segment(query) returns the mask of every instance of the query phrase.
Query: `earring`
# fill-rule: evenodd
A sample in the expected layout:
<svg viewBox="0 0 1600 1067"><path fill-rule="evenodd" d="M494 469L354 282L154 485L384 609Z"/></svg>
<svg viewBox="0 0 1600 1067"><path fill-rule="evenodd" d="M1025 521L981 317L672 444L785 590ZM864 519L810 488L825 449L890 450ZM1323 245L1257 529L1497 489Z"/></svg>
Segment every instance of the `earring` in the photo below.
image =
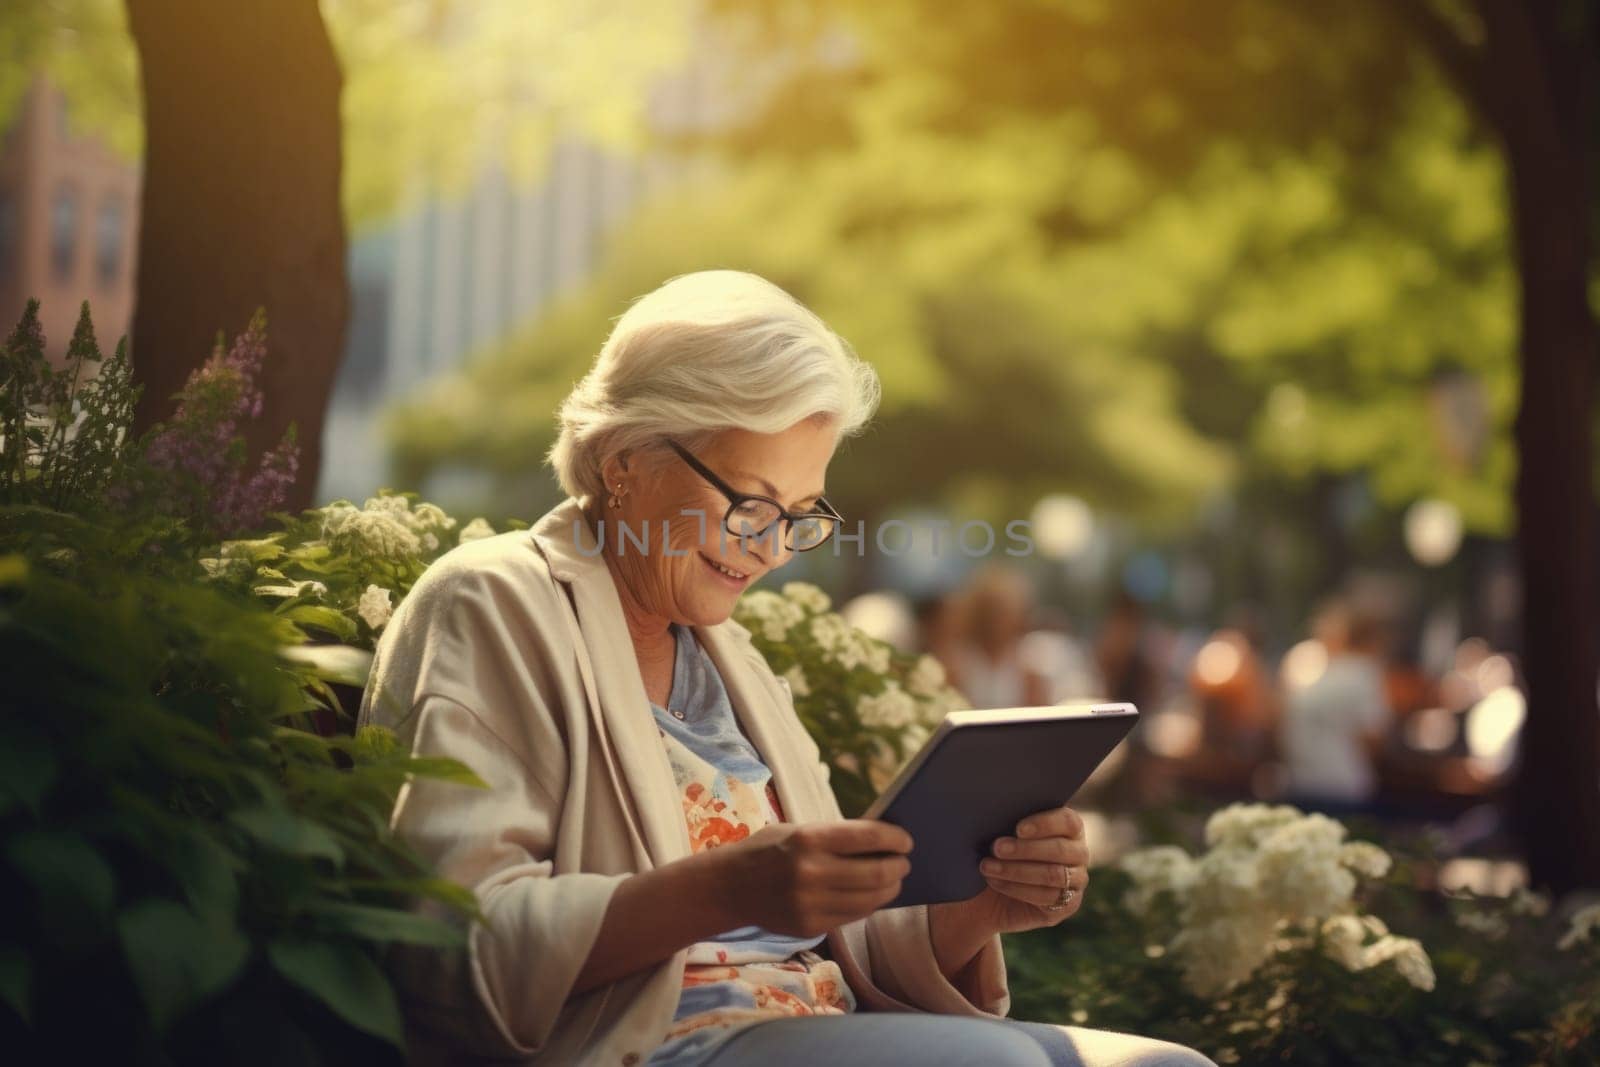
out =
<svg viewBox="0 0 1600 1067"><path fill-rule="evenodd" d="M608 500L608 506L613 509L620 509L620 498L623 488L623 483L618 483L615 490Z"/></svg>

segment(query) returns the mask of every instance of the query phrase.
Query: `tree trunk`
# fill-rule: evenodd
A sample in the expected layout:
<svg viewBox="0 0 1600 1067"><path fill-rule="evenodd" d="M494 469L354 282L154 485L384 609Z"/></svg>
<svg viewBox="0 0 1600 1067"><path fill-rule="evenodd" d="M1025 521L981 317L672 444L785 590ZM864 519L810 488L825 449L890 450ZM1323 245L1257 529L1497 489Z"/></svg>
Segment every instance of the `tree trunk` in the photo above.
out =
<svg viewBox="0 0 1600 1067"><path fill-rule="evenodd" d="M1597 331L1588 300L1592 221L1590 167L1593 78L1589 36L1557 25L1557 5L1485 0L1486 66L1495 82L1496 125L1505 144L1521 291L1522 394L1516 425L1518 546L1524 591L1524 663L1530 710L1521 737L1521 768L1513 793L1512 817L1528 861L1532 882L1559 892L1582 886L1600 886L1600 720L1596 704L1596 568L1593 553L1595 523L1592 436Z"/></svg>
<svg viewBox="0 0 1600 1067"><path fill-rule="evenodd" d="M217 331L241 332L258 306L267 311L269 352L262 374L263 415L244 429L252 457L275 444L291 421L297 425L301 467L283 507L294 510L309 506L321 463L321 441L326 408L344 345L349 299L345 268L346 241L341 212L340 70L315 0L230 0L226 3L197 3L192 0L127 0L130 25L141 57L146 143L132 355L136 378L145 386L134 424L139 432L172 413L172 396L211 352Z"/></svg>

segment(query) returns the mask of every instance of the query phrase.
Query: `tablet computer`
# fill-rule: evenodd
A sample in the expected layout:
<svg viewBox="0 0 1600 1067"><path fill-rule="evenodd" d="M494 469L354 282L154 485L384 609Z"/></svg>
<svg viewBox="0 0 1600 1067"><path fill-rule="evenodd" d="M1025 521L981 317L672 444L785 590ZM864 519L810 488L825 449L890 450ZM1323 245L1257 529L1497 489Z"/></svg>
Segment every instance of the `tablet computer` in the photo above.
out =
<svg viewBox="0 0 1600 1067"><path fill-rule="evenodd" d="M1127 702L951 712L862 817L886 821L909 831L914 841L909 870L900 893L886 908L969 899L988 885L978 867L998 837L1014 834L1017 823L1032 813L1066 804L1137 722L1138 710Z"/></svg>

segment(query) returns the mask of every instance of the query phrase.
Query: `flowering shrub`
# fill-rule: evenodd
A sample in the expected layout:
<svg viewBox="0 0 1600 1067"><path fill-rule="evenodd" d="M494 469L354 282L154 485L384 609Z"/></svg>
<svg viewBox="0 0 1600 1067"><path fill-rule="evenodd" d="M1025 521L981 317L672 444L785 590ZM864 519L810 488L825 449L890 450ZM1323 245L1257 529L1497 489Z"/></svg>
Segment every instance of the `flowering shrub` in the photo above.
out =
<svg viewBox="0 0 1600 1067"><path fill-rule="evenodd" d="M296 474L299 456L295 426L291 424L278 444L261 458L250 472L245 441L239 430L242 423L262 415L263 394L256 383L266 354L265 312L258 311L246 328L225 351L220 335L210 359L192 374L178 395L178 406L171 421L153 430L144 456L156 483L153 492L157 508L190 516L203 531L226 537L257 527L271 510L281 503Z"/></svg>
<svg viewBox="0 0 1600 1067"><path fill-rule="evenodd" d="M106 488L127 471L127 432L140 389L133 385L125 340L110 360L104 360L97 343L87 302L83 305L61 369L54 368L44 353L45 338L38 318L39 302L30 300L21 319L0 350L0 503L32 503L59 510L81 510L98 505Z"/></svg>
<svg viewBox="0 0 1600 1067"><path fill-rule="evenodd" d="M1440 1064L1591 1063L1600 1058L1600 909L1554 909L1544 897L1522 891L1506 899L1440 893L1430 888L1440 861L1426 851L1347 840L1340 823L1283 806L1234 805L1206 819L1201 852L1163 843L1126 854L1114 864L1097 867L1082 910L1067 925L1006 937L1014 1016L1138 1032L1193 1045L1221 1063L1339 1065L1354 1063Z"/></svg>
<svg viewBox="0 0 1600 1067"><path fill-rule="evenodd" d="M463 525L433 504L416 500L416 494L383 490L359 507L344 499L304 511L297 519L278 514L279 529L260 538L221 542L217 556L198 560L206 580L247 589L272 603L274 612L307 630L370 652L395 608L429 564L452 547L496 533L487 520L478 517ZM348 678L344 671L340 679L358 685L364 682L364 672ZM507 528L523 528L527 524L513 519Z"/></svg>
<svg viewBox="0 0 1600 1067"><path fill-rule="evenodd" d="M844 814L850 818L865 810L948 711L969 707L962 695L946 683L943 668L934 657L909 655L854 628L832 610L828 595L810 583L788 582L778 592L757 589L744 594L735 608L734 618L751 631L754 644L774 671L788 682L799 718L818 744L823 758L830 766L830 780Z"/></svg>
<svg viewBox="0 0 1600 1067"><path fill-rule="evenodd" d="M1394 937L1375 916L1358 916L1355 895L1359 878L1382 878L1392 865L1385 851L1367 842L1346 842L1344 825L1319 814L1305 815L1290 806L1233 805L1214 814L1204 828L1208 852L1195 859L1176 846L1160 846L1131 853L1120 860L1134 886L1125 899L1127 906L1149 916L1158 897L1168 895L1176 906L1177 929L1165 943L1181 962L1185 982L1197 996L1217 997L1246 980L1274 954L1315 946L1353 972L1391 962L1401 976L1418 989L1433 989L1434 977L1429 958L1415 939Z"/></svg>
<svg viewBox="0 0 1600 1067"><path fill-rule="evenodd" d="M10 892L0 927L0 1023L17 1062L399 1062L402 1030L398 1004L377 957L392 942L461 945L463 922L422 917L410 909L419 896L443 905L436 913L463 921L475 912L471 895L433 876L387 825L398 789L416 774L481 786L469 770L449 760L413 760L384 730L329 738L296 728L330 706L327 661L303 655L308 638L341 613L297 616L204 578L248 561L263 542L238 542L204 567L195 558L207 515L163 515L161 489L186 468L185 446L150 452L128 434L137 388L129 383L124 349L86 378L83 365L100 362L86 310L61 371L44 360L34 304L0 355L0 674L6 679L0 721L0 871ZM231 440L252 356L205 381L180 423L193 441ZM274 499L270 462L241 481L242 465L206 467L193 483L222 491L180 497L182 508L233 500L232 522Z"/></svg>
<svg viewBox="0 0 1600 1067"><path fill-rule="evenodd" d="M294 425L252 468L240 425L261 415L263 396L256 383L266 351L265 318L260 311L226 351L220 338L212 355L183 385L173 417L137 439L132 432L133 411L143 388L133 383L124 338L109 361L99 351L87 302L83 306L62 368L54 367L45 354L37 301L32 301L0 351L0 502L84 513L109 506L127 518L166 519L168 548L181 529L196 540L235 535L258 526L281 503L299 465Z"/></svg>

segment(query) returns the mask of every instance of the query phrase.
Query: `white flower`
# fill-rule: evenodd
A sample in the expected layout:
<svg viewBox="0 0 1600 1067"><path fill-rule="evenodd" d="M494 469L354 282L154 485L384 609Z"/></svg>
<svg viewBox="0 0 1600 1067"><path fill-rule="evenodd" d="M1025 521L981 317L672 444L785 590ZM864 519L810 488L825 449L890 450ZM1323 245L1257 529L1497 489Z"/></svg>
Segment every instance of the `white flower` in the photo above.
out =
<svg viewBox="0 0 1600 1067"><path fill-rule="evenodd" d="M750 628L766 640L776 643L787 640L791 628L805 618L805 612L797 603L772 591L757 589L746 593L739 602L740 613L753 624Z"/></svg>
<svg viewBox="0 0 1600 1067"><path fill-rule="evenodd" d="M922 748L930 735L929 729L920 723L914 723L904 729L901 736L904 748L907 753L913 754Z"/></svg>
<svg viewBox="0 0 1600 1067"><path fill-rule="evenodd" d="M1289 805L1233 804L1216 812L1208 819L1205 829L1205 841L1208 846L1227 845L1253 848L1266 835L1279 827L1294 822L1302 817L1302 813Z"/></svg>
<svg viewBox="0 0 1600 1067"><path fill-rule="evenodd" d="M1182 893L1193 885L1198 875L1198 869L1193 859L1182 849L1175 846L1154 846L1126 853L1117 865L1129 874L1135 884L1124 898L1124 904L1137 915L1145 915L1156 895L1162 892Z"/></svg>
<svg viewBox="0 0 1600 1067"><path fill-rule="evenodd" d="M1156 893L1169 888L1179 893L1182 929L1169 946L1178 954L1186 985L1199 996L1216 997L1242 980L1273 955L1306 944L1308 935L1320 929L1325 953L1353 971L1370 967L1368 939L1375 937L1385 946L1374 959L1394 958L1412 983L1423 985L1432 973L1424 952L1390 936L1380 919L1355 914L1356 870L1375 876L1389 868L1388 854L1363 842L1346 843L1344 825L1319 814L1306 815L1286 805L1241 804L1215 812L1205 827L1209 849L1192 862L1180 848L1152 849L1131 854L1122 862L1136 882L1124 901L1134 913L1144 913Z"/></svg>
<svg viewBox="0 0 1600 1067"><path fill-rule="evenodd" d="M405 497L397 495L383 495L367 499L362 510L368 513L381 514L386 514L403 521L409 520L411 516L409 501Z"/></svg>
<svg viewBox="0 0 1600 1067"><path fill-rule="evenodd" d="M971 708L971 702L959 691L946 685L930 702L930 712L935 719L941 719L950 711L965 710Z"/></svg>
<svg viewBox="0 0 1600 1067"><path fill-rule="evenodd" d="M907 680L909 690L920 697L934 697L944 685L947 676L943 664L935 657L930 654L922 654L917 660Z"/></svg>
<svg viewBox="0 0 1600 1067"><path fill-rule="evenodd" d="M434 504L424 502L416 505L409 515L414 530L435 529L447 531L455 527L457 521Z"/></svg>
<svg viewBox="0 0 1600 1067"><path fill-rule="evenodd" d="M1343 825L1323 815L1313 814L1280 826L1266 834L1259 847L1261 887L1269 902L1283 917L1295 919L1320 919L1343 909L1356 889L1355 877L1339 863L1345 830Z"/></svg>
<svg viewBox="0 0 1600 1067"><path fill-rule="evenodd" d="M831 608L831 600L821 589L813 584L799 581L792 581L784 584L781 588L782 595L812 613L817 614L828 612Z"/></svg>
<svg viewBox="0 0 1600 1067"><path fill-rule="evenodd" d="M838 614L826 614L812 617L810 628L812 638L824 650L825 658L847 671L863 666L876 674L885 674L889 670L891 659L889 648L852 627Z"/></svg>
<svg viewBox="0 0 1600 1067"><path fill-rule="evenodd" d="M857 702L856 709L861 722L866 726L893 729L904 729L916 721L916 702L895 682L889 681L883 693L861 697Z"/></svg>
<svg viewBox="0 0 1600 1067"><path fill-rule="evenodd" d="M1568 929L1557 944L1560 950L1568 950L1580 943L1588 941L1597 929L1600 929L1600 902L1579 909L1571 917Z"/></svg>
<svg viewBox="0 0 1600 1067"><path fill-rule="evenodd" d="M878 674L885 674L890 670L891 656L889 645L858 633L857 638L863 653L868 668Z"/></svg>
<svg viewBox="0 0 1600 1067"><path fill-rule="evenodd" d="M380 630L391 617L393 611L390 590L371 583L361 595L357 608L358 615L375 631Z"/></svg>
<svg viewBox="0 0 1600 1067"><path fill-rule="evenodd" d="M321 509L322 518L321 539L331 541L340 533L352 517L360 513L360 509L346 501L336 501L327 505Z"/></svg>
<svg viewBox="0 0 1600 1067"><path fill-rule="evenodd" d="M782 677L789 683L792 694L798 698L808 696L811 691L806 675L800 665L796 664L783 673Z"/></svg>
<svg viewBox="0 0 1600 1067"><path fill-rule="evenodd" d="M1392 867L1392 859L1384 850L1368 842L1357 841L1344 844L1340 850L1339 860L1342 864L1359 875L1370 878L1383 878Z"/></svg>
<svg viewBox="0 0 1600 1067"><path fill-rule="evenodd" d="M1549 913L1551 905L1550 897L1545 893L1529 890L1525 887L1518 887L1513 893L1510 900L1511 909L1514 914L1535 917L1541 917Z"/></svg>
<svg viewBox="0 0 1600 1067"><path fill-rule="evenodd" d="M437 551L439 545L439 540L435 533L428 531L422 535L422 541L424 549L429 552Z"/></svg>
<svg viewBox="0 0 1600 1067"><path fill-rule="evenodd" d="M1273 950L1272 940L1277 924L1273 916L1258 911L1250 911L1196 925L1186 926L1174 939L1172 947L1179 952L1186 984L1199 995L1209 997L1218 995L1247 978L1270 956Z"/></svg>
<svg viewBox="0 0 1600 1067"><path fill-rule="evenodd" d="M1321 928L1324 954L1352 972L1362 970L1365 965L1363 950L1368 931L1360 918L1352 915L1338 915L1324 921Z"/></svg>
<svg viewBox="0 0 1600 1067"><path fill-rule="evenodd" d="M1434 989L1436 982L1436 976L1427 953L1416 939L1389 935L1382 938L1364 949L1362 954L1364 967L1370 967L1392 961L1401 975L1415 988L1426 991Z"/></svg>
<svg viewBox="0 0 1600 1067"><path fill-rule="evenodd" d="M343 550L395 560L414 557L421 552L421 541L410 525L407 501L402 497L370 497L366 509L358 509L346 502L335 502L322 509L322 539Z"/></svg>
<svg viewBox="0 0 1600 1067"><path fill-rule="evenodd" d="M484 517L476 517L463 527L458 536L458 544L464 544L468 542L493 536L495 532L491 524Z"/></svg>
<svg viewBox="0 0 1600 1067"><path fill-rule="evenodd" d="M1504 916L1492 912L1472 910L1460 912L1455 917L1456 924L1464 929L1481 935L1491 940L1499 940L1509 931L1509 925Z"/></svg>
<svg viewBox="0 0 1600 1067"><path fill-rule="evenodd" d="M852 631L842 617L836 614L822 614L811 619L809 630L812 640L826 653L839 651L852 643Z"/></svg>

